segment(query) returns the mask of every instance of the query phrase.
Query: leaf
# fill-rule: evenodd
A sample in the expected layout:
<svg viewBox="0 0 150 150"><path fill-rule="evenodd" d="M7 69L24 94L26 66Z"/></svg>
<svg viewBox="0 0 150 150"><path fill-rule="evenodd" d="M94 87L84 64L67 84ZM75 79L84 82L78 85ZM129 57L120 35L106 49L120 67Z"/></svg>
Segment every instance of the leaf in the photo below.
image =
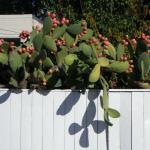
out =
<svg viewBox="0 0 150 150"><path fill-rule="evenodd" d="M1 45L1 49L5 50L4 51L4 53L8 53L9 46L9 42L5 42Z"/></svg>
<svg viewBox="0 0 150 150"><path fill-rule="evenodd" d="M39 60L44 60L47 56L46 50L42 49L41 49L38 56L39 58Z"/></svg>
<svg viewBox="0 0 150 150"><path fill-rule="evenodd" d="M73 44L74 43L74 39L71 35L66 32L64 36L67 47L71 47Z"/></svg>
<svg viewBox="0 0 150 150"><path fill-rule="evenodd" d="M109 59L108 59L105 57L102 57L98 58L98 63L99 63L101 67L107 67L109 64Z"/></svg>
<svg viewBox="0 0 150 150"><path fill-rule="evenodd" d="M117 60L120 60L121 56L123 56L123 55L125 52L125 46L123 44L119 44L117 48Z"/></svg>
<svg viewBox="0 0 150 150"><path fill-rule="evenodd" d="M35 50L40 51L42 47L43 43L43 35L40 33L38 33L35 37L33 41L33 43Z"/></svg>
<svg viewBox="0 0 150 150"><path fill-rule="evenodd" d="M87 29L87 33L82 36L80 40L84 40L85 41L89 39L93 36L93 30L89 29Z"/></svg>
<svg viewBox="0 0 150 150"><path fill-rule="evenodd" d="M51 51L56 52L57 50L56 44L54 40L51 36L46 35L45 37L44 35L44 43L43 43L45 48Z"/></svg>
<svg viewBox="0 0 150 150"><path fill-rule="evenodd" d="M43 60L43 65L48 68L49 68L55 65L53 63L49 57L46 57L44 61Z"/></svg>
<svg viewBox="0 0 150 150"><path fill-rule="evenodd" d="M11 85L14 87L18 87L18 84L16 80L12 77L11 76L9 83Z"/></svg>
<svg viewBox="0 0 150 150"><path fill-rule="evenodd" d="M103 97L101 97L102 99L101 98L103 108L106 109L108 109L109 101L108 94L106 86L104 86L103 89Z"/></svg>
<svg viewBox="0 0 150 150"><path fill-rule="evenodd" d="M0 63L6 65L8 65L8 55L4 53L0 53Z"/></svg>
<svg viewBox="0 0 150 150"><path fill-rule="evenodd" d="M107 55L108 53L109 55L110 56L114 59L116 59L116 50L114 46L113 46L110 42L108 47L104 52L106 51Z"/></svg>
<svg viewBox="0 0 150 150"><path fill-rule="evenodd" d="M19 52L14 51L13 52L9 54L9 63L10 67L14 73L15 73L17 69L19 69L22 65L22 61L21 56L17 53Z"/></svg>
<svg viewBox="0 0 150 150"><path fill-rule="evenodd" d="M56 58L57 65L62 65L64 62L65 57L68 55L67 48L65 46L62 50L57 53Z"/></svg>
<svg viewBox="0 0 150 150"><path fill-rule="evenodd" d="M30 40L32 43L37 34L37 31L34 29L31 33L30 38Z"/></svg>
<svg viewBox="0 0 150 150"><path fill-rule="evenodd" d="M42 80L45 78L45 74L44 71L38 69L37 72L38 78Z"/></svg>
<svg viewBox="0 0 150 150"><path fill-rule="evenodd" d="M111 108L108 108L107 111L109 116L113 118L119 118L120 117L120 113L116 110Z"/></svg>
<svg viewBox="0 0 150 150"><path fill-rule="evenodd" d="M83 42L83 44L82 42L79 46L79 51L80 51L85 55L83 56L90 57L92 56L92 50L91 46L90 46L87 44Z"/></svg>
<svg viewBox="0 0 150 150"><path fill-rule="evenodd" d="M137 42L136 50L136 54L139 55L142 53L147 51L148 49L146 42L142 39L139 39Z"/></svg>
<svg viewBox="0 0 150 150"><path fill-rule="evenodd" d="M63 36L64 32L65 33L67 26L63 25L65 26L55 28L54 32L53 33L53 38L56 39L61 38L59 37Z"/></svg>
<svg viewBox="0 0 150 150"><path fill-rule="evenodd" d="M45 17L43 23L43 34L46 35L50 35L51 27L52 29L52 21L50 17Z"/></svg>
<svg viewBox="0 0 150 150"><path fill-rule="evenodd" d="M23 63L26 63L28 57L28 53L26 52L22 54L21 55L21 56Z"/></svg>
<svg viewBox="0 0 150 150"><path fill-rule="evenodd" d="M100 72L100 68L101 68L100 64L96 64L91 72L89 76L89 82L94 83L98 81L100 77L101 73Z"/></svg>
<svg viewBox="0 0 150 150"><path fill-rule="evenodd" d="M82 32L82 28L81 24L74 24L70 25L67 29L67 33L68 32L73 35L76 35Z"/></svg>
<svg viewBox="0 0 150 150"><path fill-rule="evenodd" d="M123 62L117 61L113 61L115 62L112 62L109 66L112 72L113 71L117 73L121 73L126 71L129 67L129 62L127 61Z"/></svg>
<svg viewBox="0 0 150 150"><path fill-rule="evenodd" d="M138 61L138 67L141 72L142 72L141 64L143 61L143 73L144 75L148 73L150 69L150 58L149 54L148 54L144 52L139 56Z"/></svg>

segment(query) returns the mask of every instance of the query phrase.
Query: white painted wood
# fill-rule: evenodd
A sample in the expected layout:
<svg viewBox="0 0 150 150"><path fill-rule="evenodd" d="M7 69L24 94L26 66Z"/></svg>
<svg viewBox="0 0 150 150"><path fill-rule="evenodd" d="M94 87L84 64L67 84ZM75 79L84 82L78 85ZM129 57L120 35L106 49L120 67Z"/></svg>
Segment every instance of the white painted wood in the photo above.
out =
<svg viewBox="0 0 150 150"><path fill-rule="evenodd" d="M100 149L104 150L108 150L109 146L109 143L107 143L107 140L110 140L108 139L109 137L107 139L107 129L106 127L105 131L101 132L103 133L98 134L97 142L98 142L97 150L101 150ZM104 117L104 112L102 108L101 107L100 97L98 97L97 100L97 119L101 121L105 120L103 119ZM101 95L104 93L101 91L100 95Z"/></svg>
<svg viewBox="0 0 150 150"><path fill-rule="evenodd" d="M80 99L79 99L74 107L75 111L75 119L74 123L78 124L80 130L77 132L76 133L74 136L75 136L75 145L74 149L77 150L83 150L87 148L83 148L80 144L81 135L84 133L82 132L86 129L82 126L83 118L84 114L85 116L87 102L86 100L87 96L82 94L78 92L77 95L80 95ZM83 140L82 144L86 144L87 141L84 137ZM85 121L84 122L85 124Z"/></svg>
<svg viewBox="0 0 150 150"><path fill-rule="evenodd" d="M6 150L10 150L10 99L9 94L10 96L10 91L6 90L2 90L4 91L0 91L0 149Z"/></svg>
<svg viewBox="0 0 150 150"><path fill-rule="evenodd" d="M55 93L55 91L53 92L54 96L53 94L54 100L54 123L53 121L54 125L53 124L54 128L54 150L59 150L57 149L65 150L65 136L64 132L65 128L65 117L61 115L60 115L57 113L59 108L61 107L61 112L63 113L65 109L65 105L62 106L63 101L64 103L65 97L65 92L63 92L61 93L56 91Z"/></svg>
<svg viewBox="0 0 150 150"><path fill-rule="evenodd" d="M11 107L10 109L11 113L11 117L10 126L11 124L10 131L10 150L20 150L21 148L21 131L20 133L21 129L20 131L21 127L20 129L21 125L21 114L22 108L21 110L22 97L18 90L14 91L16 92L11 93Z"/></svg>
<svg viewBox="0 0 150 150"><path fill-rule="evenodd" d="M144 92L144 108L143 106L144 110L144 150L150 150L150 141L149 143L150 137L150 92Z"/></svg>
<svg viewBox="0 0 150 150"><path fill-rule="evenodd" d="M43 148L43 136L42 138L43 134L43 109L42 111L43 105L43 96L37 92L35 91L33 91L33 97L31 107L32 105L32 125L31 140L31 150L42 150Z"/></svg>
<svg viewBox="0 0 150 150"><path fill-rule="evenodd" d="M89 147L87 147L87 150L97 150L98 148L98 134L95 132L98 132L98 125L99 125L97 121L98 121L98 117L97 104L98 99L97 96L99 96L99 92L97 90L96 92L92 90L93 91L87 90L89 91L85 94L87 94L87 99L86 97L87 103L87 109L90 108L87 114L87 120L91 120L90 123L89 127L88 125L89 135ZM92 116L94 117L91 117ZM89 119L90 118L92 119Z"/></svg>
<svg viewBox="0 0 150 150"><path fill-rule="evenodd" d="M22 94L22 98L21 105L22 103L21 109L22 107L21 120L21 150L31 150L31 118L32 120L31 115L31 106L33 95L33 93L28 93L27 91L23 91Z"/></svg>
<svg viewBox="0 0 150 150"><path fill-rule="evenodd" d="M143 93L141 92L133 92L132 95L132 150L144 150L144 128L143 123L144 125L143 110Z"/></svg>
<svg viewBox="0 0 150 150"><path fill-rule="evenodd" d="M119 125L120 119L112 119L110 120L113 124L113 126L111 127L109 127L109 150L120 150L120 123ZM109 94L109 102L110 108L113 108L119 111L120 113L120 95L119 91L118 93L113 93L113 92Z"/></svg>
<svg viewBox="0 0 150 150"><path fill-rule="evenodd" d="M11 93L6 89L2 89L0 92L0 149L5 150L47 150L51 149L56 150L60 149L63 150L100 150L98 149L107 150L149 150L150 146L149 142L150 136L150 100L149 102L150 93L148 90L144 91L123 91L123 92L115 90L110 92L110 107L117 109L121 112L121 119L110 119L113 124L113 127L109 127L108 138L107 140L105 130L98 135L93 128L92 123L97 120L103 120L103 110L101 109L99 97L97 97L97 91L92 90L88 91L88 89L84 95L78 92L80 91L62 90L53 90L48 93L39 94L36 90L28 94L28 90L24 89L22 93ZM80 131L75 134L75 131L80 129ZM85 145L89 139L89 145ZM81 141L81 135L83 136ZM81 134L85 133L84 136Z"/></svg>
<svg viewBox="0 0 150 150"><path fill-rule="evenodd" d="M49 92L47 95L43 96L43 150L54 150L54 101L53 92Z"/></svg>
<svg viewBox="0 0 150 150"><path fill-rule="evenodd" d="M30 14L28 15L0 15L0 37L3 38L18 38L19 34L22 30L25 30L32 31L32 15Z"/></svg>
<svg viewBox="0 0 150 150"><path fill-rule="evenodd" d="M75 119L74 116L75 118L74 114L75 116L74 111L75 113L74 109L74 105L73 105L75 101L74 100L73 98L76 97L77 93L75 91L70 97L67 102L67 98L66 100L65 105L65 114L67 115L61 117L65 117L65 127L64 131L65 137L65 150L70 150L74 148L75 140L74 134L73 137L69 132L69 127L73 122L74 124ZM69 97L70 93L71 92L65 92L65 97L67 97L65 98Z"/></svg>
<svg viewBox="0 0 150 150"><path fill-rule="evenodd" d="M131 138L132 134L131 133L131 127L132 129L131 124L132 126L131 117L131 109L132 105L131 100L131 92L121 92L120 95L120 111L121 115L120 120L120 142L121 146L120 144L121 148L119 149L124 150L131 150L132 147L131 142L132 141Z"/></svg>

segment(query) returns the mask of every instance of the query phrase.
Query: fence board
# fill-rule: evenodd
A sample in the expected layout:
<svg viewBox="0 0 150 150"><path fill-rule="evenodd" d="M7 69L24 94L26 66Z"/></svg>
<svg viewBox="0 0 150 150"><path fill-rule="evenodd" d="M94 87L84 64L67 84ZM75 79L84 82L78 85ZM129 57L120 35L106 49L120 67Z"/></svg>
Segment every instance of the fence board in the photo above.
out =
<svg viewBox="0 0 150 150"><path fill-rule="evenodd" d="M120 150L120 145L121 147L120 142L120 123L119 125L120 119L112 119L110 120L113 124L113 127L110 127L109 130L109 150ZM109 94L109 103L110 107L115 109L119 111L120 113L120 94L119 92L115 93L115 91L113 94L113 92Z"/></svg>
<svg viewBox="0 0 150 150"><path fill-rule="evenodd" d="M32 111L32 125L31 140L31 149L34 150L42 150L43 148L43 136L42 138L43 134L43 112L42 107L43 109L42 105L43 107L43 96L40 94L34 91L33 92L33 97L31 106L32 108L31 113Z"/></svg>
<svg viewBox="0 0 150 150"><path fill-rule="evenodd" d="M10 99L9 94L10 96L10 91L6 90L2 90L4 91L0 91L0 149L6 150L10 150Z"/></svg>
<svg viewBox="0 0 150 150"><path fill-rule="evenodd" d="M54 132L54 125L53 127L54 123L53 124L54 120L54 104L53 93L51 92L49 93L45 96L43 96L43 150L53 150L54 148L54 141L53 136L54 138L53 132L54 134L53 130Z"/></svg>
<svg viewBox="0 0 150 150"><path fill-rule="evenodd" d="M120 140L121 148L119 149L124 150L131 150L132 146L131 145L131 124L132 126L131 117L131 106L132 108L131 99L131 92L121 92L120 95L120 111L121 115L120 122Z"/></svg>
<svg viewBox="0 0 150 150"><path fill-rule="evenodd" d="M89 127L88 125L89 133L89 147L87 147L87 150L94 150L92 149L97 150L98 148L98 134L97 134L100 128L101 128L101 124L99 124L98 115L98 109L97 105L99 94L100 94L99 91L96 91L96 92L92 90L91 92L90 89L87 93L87 108L89 113L87 115L87 120L91 120L90 123Z"/></svg>
<svg viewBox="0 0 150 150"><path fill-rule="evenodd" d="M65 98L65 92L60 93L56 91L57 92L52 93L54 94L53 98L54 96L54 150L59 150L57 149L65 150L65 136L64 132L65 126L65 118L60 115L58 115L58 110L60 107L61 105L61 112L64 113L65 109L65 105L62 106L62 104Z"/></svg>
<svg viewBox="0 0 150 150"><path fill-rule="evenodd" d="M87 130L85 130L86 118L85 114L86 110L86 104L87 106L86 97L87 99L86 95L81 94L77 92L76 94L78 95L76 96L77 98L80 94L80 99L79 99L74 107L75 107L75 119L74 123L76 123L76 126L74 127L75 135L74 133L75 139L75 148L73 149L78 150L84 150L84 149L86 150L86 148L83 148L83 146L86 147L87 141ZM84 116L84 120L83 118Z"/></svg>
<svg viewBox="0 0 150 150"><path fill-rule="evenodd" d="M100 105L100 99L98 91L87 90L84 95L77 91L63 90L65 91L58 90L54 90L47 93L42 91L40 92L34 91L30 93L27 89L20 93L16 93L5 90L1 90L0 93L0 149L7 150L45 150L51 149L56 150L60 149L65 150L100 150L98 149L107 150L150 150L150 145L149 141L150 137L150 108L149 110L150 103L149 99L150 95L149 91L142 92L138 91L128 91L122 92L110 91L110 107L117 109L121 112L121 119L111 119L111 123L115 124L106 131L106 126L103 121L103 111Z"/></svg>
<svg viewBox="0 0 150 150"><path fill-rule="evenodd" d="M74 105L73 105L75 101L74 102L74 97L76 97L77 93L72 93L72 94L68 100L67 99L68 96L69 98L70 92L65 92L65 98L66 96L65 103L65 111L63 115L61 116L64 117L65 117L65 127L64 131L65 137L65 150L69 150L74 148L75 140L74 135L71 135L69 132L69 128L72 123L74 123L75 115L74 117L75 113L74 115L75 110L74 109Z"/></svg>
<svg viewBox="0 0 150 150"><path fill-rule="evenodd" d="M33 95L32 93L28 94L28 92L24 91L26 92L22 92L22 106L21 121L21 150L31 150L31 120L32 122L31 113L32 113L31 110L31 106Z"/></svg>
<svg viewBox="0 0 150 150"><path fill-rule="evenodd" d="M144 110L144 150L150 150L150 141L149 143L150 137L150 93L149 92L145 92L144 95L144 108L143 106Z"/></svg>
<svg viewBox="0 0 150 150"><path fill-rule="evenodd" d="M109 145L108 140L109 140L107 136L107 130L105 130L96 136L98 137L97 140L97 150L109 150ZM97 119L101 121L102 121L104 117L103 110L101 107L100 98L99 96L97 99ZM101 91L100 95L101 95L104 93ZM101 124L100 127L98 126L101 130Z"/></svg>
<svg viewBox="0 0 150 150"><path fill-rule="evenodd" d="M10 126L11 124L10 131L10 150L20 150L21 146L20 148L21 145L20 142L21 144L21 134L20 130L21 122L21 104L22 100L21 97L22 99L20 92L19 94L17 90L16 93L11 93L11 107L10 109L11 113L11 117Z"/></svg>
<svg viewBox="0 0 150 150"><path fill-rule="evenodd" d="M144 128L143 123L144 125L143 110L143 93L141 92L133 92L132 95L132 150L144 150L144 134L143 130Z"/></svg>

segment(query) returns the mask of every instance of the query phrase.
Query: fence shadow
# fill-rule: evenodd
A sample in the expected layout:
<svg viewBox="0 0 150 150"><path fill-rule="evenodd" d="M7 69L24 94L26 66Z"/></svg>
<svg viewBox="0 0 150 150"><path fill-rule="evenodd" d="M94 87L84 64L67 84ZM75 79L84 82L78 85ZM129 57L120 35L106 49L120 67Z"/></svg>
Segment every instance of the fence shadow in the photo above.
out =
<svg viewBox="0 0 150 150"><path fill-rule="evenodd" d="M89 91L84 93L87 95L87 105L86 110L82 118L81 124L77 122L72 122L74 123L70 124L68 131L70 135L74 135L80 132L82 132L79 140L79 143L81 147L85 148L89 147L90 143L89 138L89 126L92 126L94 133L99 134L103 132L104 131L106 131L107 127L106 123L102 120L99 120L95 119L95 118L97 111L97 110L95 102L100 93L100 90L96 91L92 90L87 90ZM73 108L76 105L80 98L81 94L82 93L78 92L72 91L65 99L59 107L56 113L58 115L64 116L68 114ZM108 142L108 139L106 139L106 142ZM108 147L107 145L107 150L109 150ZM108 136L108 131L107 134Z"/></svg>
<svg viewBox="0 0 150 150"><path fill-rule="evenodd" d="M85 148L89 147L90 143L89 138L89 126L92 126L93 131L95 134L99 134L105 131L106 135L106 140L107 146L106 144L107 150L109 150L109 131L108 127L104 121L102 120L95 119L96 114L98 110L97 109L96 100L100 93L100 89L99 91L91 90L89 90L84 93L86 94L85 98L87 98L87 104L85 113L83 114L81 123L75 122L71 123L68 128L68 131L70 135L74 135L79 133L80 131L81 133L81 135L79 141L79 145L84 148ZM78 102L82 93L80 92L71 91L70 93L65 99L59 107L56 113L56 115L66 116L70 111L71 112L73 108ZM12 92L17 94L22 92L22 90L7 90L4 94L0 95L0 104L1 104L8 100ZM44 96L46 96L50 91L49 90L45 91L38 90L36 91ZM30 94L34 91L32 90L28 90L28 94Z"/></svg>
<svg viewBox="0 0 150 150"><path fill-rule="evenodd" d="M0 96L0 104L1 104L8 100L10 95L11 95L11 91L9 90L7 90L6 93L5 93L1 95ZM1 93L1 92L0 91L0 93Z"/></svg>

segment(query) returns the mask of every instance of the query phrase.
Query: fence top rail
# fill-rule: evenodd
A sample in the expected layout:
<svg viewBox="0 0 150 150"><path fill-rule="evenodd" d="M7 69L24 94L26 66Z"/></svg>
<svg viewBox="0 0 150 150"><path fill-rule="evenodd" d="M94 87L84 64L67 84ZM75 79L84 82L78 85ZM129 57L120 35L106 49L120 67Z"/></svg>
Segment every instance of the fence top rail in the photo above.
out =
<svg viewBox="0 0 150 150"><path fill-rule="evenodd" d="M108 91L113 92L150 92L150 89L111 89ZM53 89L49 90L37 89L39 91L48 91L61 92L65 92L78 91L82 91L77 89L76 90L66 89ZM31 90L31 91L34 89L12 89L4 88L0 88L0 91L9 91L7 90L15 91L19 90L25 92L23 91L27 91ZM93 91L98 91L103 89L87 89L88 92L88 90Z"/></svg>

